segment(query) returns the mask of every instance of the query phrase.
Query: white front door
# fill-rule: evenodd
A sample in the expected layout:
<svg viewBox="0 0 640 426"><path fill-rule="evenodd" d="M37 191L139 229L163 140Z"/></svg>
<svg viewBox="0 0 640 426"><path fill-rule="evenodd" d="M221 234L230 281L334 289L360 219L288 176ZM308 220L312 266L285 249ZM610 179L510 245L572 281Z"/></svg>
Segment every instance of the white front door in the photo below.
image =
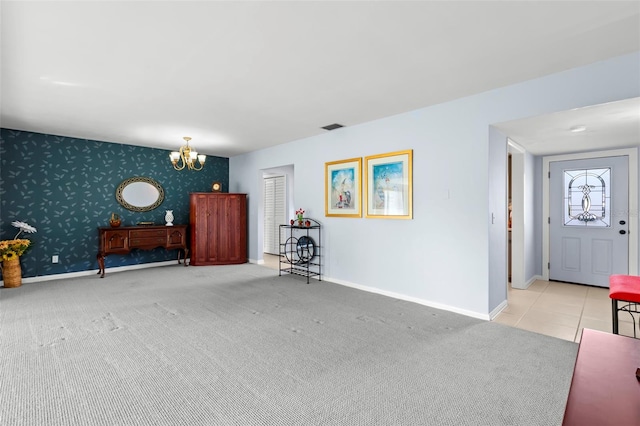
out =
<svg viewBox="0 0 640 426"><path fill-rule="evenodd" d="M549 213L550 250L549 267L549 278L553 280L607 287L610 274L627 274L629 262L628 257L628 156L618 156L577 160L550 162Z"/></svg>

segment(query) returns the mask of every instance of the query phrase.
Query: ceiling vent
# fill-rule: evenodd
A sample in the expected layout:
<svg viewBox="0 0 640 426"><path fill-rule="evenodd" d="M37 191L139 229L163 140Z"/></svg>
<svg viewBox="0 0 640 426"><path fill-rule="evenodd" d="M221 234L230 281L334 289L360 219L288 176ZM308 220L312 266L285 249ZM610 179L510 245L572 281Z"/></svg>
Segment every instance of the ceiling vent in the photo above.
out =
<svg viewBox="0 0 640 426"><path fill-rule="evenodd" d="M339 128L344 127L344 126L340 124L334 123L335 124L326 125L328 126L324 126L321 128L329 131L334 130Z"/></svg>

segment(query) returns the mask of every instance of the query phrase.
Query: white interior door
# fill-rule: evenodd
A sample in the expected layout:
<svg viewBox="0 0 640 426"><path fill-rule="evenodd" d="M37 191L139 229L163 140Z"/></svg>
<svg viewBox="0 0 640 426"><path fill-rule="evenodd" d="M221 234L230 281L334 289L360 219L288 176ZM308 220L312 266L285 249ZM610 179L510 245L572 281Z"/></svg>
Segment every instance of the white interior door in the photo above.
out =
<svg viewBox="0 0 640 426"><path fill-rule="evenodd" d="M629 262L628 246L628 220L628 156L618 156L575 160L551 162L549 166L550 173L549 198L549 278L553 280L607 287L610 274L627 274Z"/></svg>
<svg viewBox="0 0 640 426"><path fill-rule="evenodd" d="M280 225L286 223L286 178L283 176L272 177L264 178L264 226L263 249L264 253L279 254L279 239Z"/></svg>

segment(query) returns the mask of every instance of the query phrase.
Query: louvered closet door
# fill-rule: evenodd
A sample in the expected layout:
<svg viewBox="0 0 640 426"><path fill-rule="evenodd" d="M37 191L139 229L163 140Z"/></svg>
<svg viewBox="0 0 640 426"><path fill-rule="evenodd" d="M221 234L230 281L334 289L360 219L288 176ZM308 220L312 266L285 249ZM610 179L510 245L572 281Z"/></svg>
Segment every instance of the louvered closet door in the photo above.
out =
<svg viewBox="0 0 640 426"><path fill-rule="evenodd" d="M286 223L286 180L283 175L278 177L270 177L264 179L264 202L265 206L264 215L264 226L263 249L264 253L279 254L279 235L280 229L279 225Z"/></svg>

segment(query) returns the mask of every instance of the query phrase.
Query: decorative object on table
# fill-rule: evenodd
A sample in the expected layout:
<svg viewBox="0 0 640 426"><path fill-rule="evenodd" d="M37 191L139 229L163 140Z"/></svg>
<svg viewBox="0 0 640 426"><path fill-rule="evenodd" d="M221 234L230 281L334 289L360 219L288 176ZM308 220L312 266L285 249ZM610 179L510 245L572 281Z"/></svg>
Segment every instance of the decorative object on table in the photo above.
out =
<svg viewBox="0 0 640 426"><path fill-rule="evenodd" d="M174 169L179 171L185 169L185 167L189 170L199 171L203 169L206 159L206 155L198 154L196 150L189 146L190 137L182 137L186 141L186 145L181 146L178 151L174 151L169 154L170 159ZM196 166L196 159L197 159L200 167Z"/></svg>
<svg viewBox="0 0 640 426"><path fill-rule="evenodd" d="M21 286L21 269L19 257L25 253L31 246L31 241L27 239L17 239L22 232L31 233L37 232L36 228L24 222L16 221L12 222L13 227L20 228L13 240L6 240L0 241L0 258L2 261L1 269L3 275L4 287L9 288L13 288Z"/></svg>
<svg viewBox="0 0 640 426"><path fill-rule="evenodd" d="M167 210L165 216L166 226L173 226L173 223L172 223L174 219L173 212L172 210Z"/></svg>
<svg viewBox="0 0 640 426"><path fill-rule="evenodd" d="M151 221L142 221L137 223L138 226L151 226L155 225L155 223Z"/></svg>
<svg viewBox="0 0 640 426"><path fill-rule="evenodd" d="M296 217L298 224L298 226L302 226L303 225L304 217L305 209L304 211L301 207L300 209L296 210L295 215L296 213Z"/></svg>
<svg viewBox="0 0 640 426"><path fill-rule="evenodd" d="M113 212L109 221L111 227L119 227L121 224L121 219L119 215Z"/></svg>
<svg viewBox="0 0 640 426"><path fill-rule="evenodd" d="M311 224L310 220L305 220L304 224L305 224L306 227L310 227L311 225Z"/></svg>
<svg viewBox="0 0 640 426"><path fill-rule="evenodd" d="M412 219L412 150L406 150L365 157L365 218L402 219Z"/></svg>
<svg viewBox="0 0 640 426"><path fill-rule="evenodd" d="M362 181L361 183L362 158L353 158L351 159L329 162L325 163L325 216L332 217L361 217Z"/></svg>
<svg viewBox="0 0 640 426"><path fill-rule="evenodd" d="M212 185L212 192L222 192L222 184L219 182L213 182Z"/></svg>
<svg viewBox="0 0 640 426"><path fill-rule="evenodd" d="M293 226L295 222L295 220L293 219L290 220L290 225L292 225Z"/></svg>

